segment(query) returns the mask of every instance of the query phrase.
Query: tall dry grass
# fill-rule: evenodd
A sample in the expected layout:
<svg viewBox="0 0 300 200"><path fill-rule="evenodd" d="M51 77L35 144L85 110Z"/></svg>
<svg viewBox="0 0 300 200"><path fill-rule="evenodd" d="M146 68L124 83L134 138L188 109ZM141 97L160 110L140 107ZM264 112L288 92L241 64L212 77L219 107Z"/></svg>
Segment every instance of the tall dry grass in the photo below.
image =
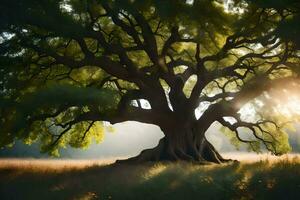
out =
<svg viewBox="0 0 300 200"><path fill-rule="evenodd" d="M10 158L6 158L4 159L0 159L0 170L7 169L12 169L30 171L40 171L38 172L45 170L49 171L53 170L58 171L65 171L77 169L82 169L94 166L99 166L111 164L115 162L115 159L96 160L88 160L56 159L20 159L16 158L8 159Z"/></svg>
<svg viewBox="0 0 300 200"><path fill-rule="evenodd" d="M0 169L0 199L102 199L141 199L145 200L150 199L245 199L300 199L300 159L298 155L284 156L278 159L265 155L261 157L255 157L236 155L245 160L238 163L234 163L218 165L198 165L190 163L169 163L165 162L161 163L149 163L138 165L119 165L109 164L112 160L102 161L94 160L90 161L59 160L1 160Z"/></svg>

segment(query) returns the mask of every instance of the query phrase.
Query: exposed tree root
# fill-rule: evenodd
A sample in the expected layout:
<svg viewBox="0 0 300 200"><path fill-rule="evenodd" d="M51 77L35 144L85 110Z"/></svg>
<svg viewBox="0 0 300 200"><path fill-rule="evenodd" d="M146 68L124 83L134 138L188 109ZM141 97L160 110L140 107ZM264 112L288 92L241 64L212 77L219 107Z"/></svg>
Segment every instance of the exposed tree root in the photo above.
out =
<svg viewBox="0 0 300 200"><path fill-rule="evenodd" d="M210 144L206 139L198 149L193 148L192 152L190 147L189 152L183 148L176 148L171 146L167 146L166 138L162 138L157 146L151 149L147 149L142 151L139 155L123 160L117 160L116 163L136 163L162 161L186 161L201 164L206 164L217 163L217 164L234 161L230 159L224 159L213 146L214 145Z"/></svg>

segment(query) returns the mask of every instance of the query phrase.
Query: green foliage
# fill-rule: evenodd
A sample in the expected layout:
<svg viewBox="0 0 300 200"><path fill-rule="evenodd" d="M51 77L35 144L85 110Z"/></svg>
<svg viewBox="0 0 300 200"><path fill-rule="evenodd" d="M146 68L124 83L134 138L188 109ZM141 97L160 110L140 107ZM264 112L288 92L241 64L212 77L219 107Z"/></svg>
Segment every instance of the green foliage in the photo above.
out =
<svg viewBox="0 0 300 200"><path fill-rule="evenodd" d="M101 142L103 135L103 124L99 122L77 122L64 134L58 144L54 146L53 143L57 138L59 133L65 129L60 127L76 119L80 115L91 111L106 115L115 111L119 100L119 95L114 91L109 89L83 88L70 85L58 85L56 84L27 94L16 102L12 102L7 99L3 99L1 104L0 111L10 114L2 115L1 128L2 126L1 139L1 146L11 144L15 138L19 139L23 139L26 144L30 144L37 141L42 141L42 151L50 151L51 154L58 155L58 148L70 146L75 147L87 147L92 141ZM45 118L37 118L44 115L48 117ZM39 121L31 121L35 118ZM59 111L59 114L53 114Z"/></svg>
<svg viewBox="0 0 300 200"><path fill-rule="evenodd" d="M236 135L237 133L233 131L226 127L222 126L221 125L220 131L227 136L232 145L234 145L237 150L239 150L241 143L237 138Z"/></svg>
<svg viewBox="0 0 300 200"><path fill-rule="evenodd" d="M154 105L153 115L168 119L171 112L175 115L190 114L185 118L194 120L191 124L197 123L193 110L203 100L212 99L208 105L220 106L226 111L236 109L237 103L246 104L249 100L234 101L235 97L240 98L239 92L244 91L253 99L262 94L258 90L263 86L260 76L270 80L299 76L299 57L297 53L299 49L299 2L295 0L278 0L274 1L244 0L227 1L219 0L196 0L189 2L184 0L41 0L2 0L0 4L0 88L0 125L2 129L0 141L0 146L11 144L17 139L22 139L28 144L39 140L43 142L42 150L58 155L58 147L86 147L94 139L100 142L103 129L102 121L117 121L111 118L125 121L124 112L137 121L145 119L132 111L140 109L128 109L133 100L144 98ZM255 139L248 144L255 151L265 148L277 154L283 154L291 148L287 145L288 138L283 126L275 128L268 124L252 125L246 127L251 130ZM274 106L257 106L253 104L255 115L251 122L270 119L280 126L286 121L282 115L273 111ZM240 141L237 134L224 129L234 145L238 146ZM173 110L169 110L168 103L172 104ZM149 117L142 122L149 123ZM175 66L173 62L183 63ZM158 120L152 119L156 124ZM289 65L281 67L285 63Z"/></svg>
<svg viewBox="0 0 300 200"><path fill-rule="evenodd" d="M298 0L263 0L265 1L257 0L246 0L257 7L267 9L274 9L279 12L282 16L285 16L285 18L279 22L279 26L277 28L277 34L283 39L287 41L292 41L297 49L299 49L300 47L300 41L298 36L300 32L300 17L299 12L300 8L300 4Z"/></svg>
<svg viewBox="0 0 300 200"><path fill-rule="evenodd" d="M104 126L102 122L82 122L75 124L70 130L65 133L55 146L53 146L53 141L57 138L53 138L53 135L49 134L45 134L41 135L40 133L36 136L38 136L38 141L42 143L41 148L41 152L45 153L49 153L52 156L59 156L59 149L62 148L66 148L71 147L76 148L87 149L92 142L100 143L103 139L104 135ZM56 132L52 128L51 132ZM43 125L39 124L37 125L41 126ZM34 132L30 133L34 135ZM46 131L50 131L48 130L43 130Z"/></svg>
<svg viewBox="0 0 300 200"><path fill-rule="evenodd" d="M247 1L253 3L262 8L274 8L278 10L282 10L288 8L294 8L295 10L295 6L299 3L298 2L297 0L263 0L265 1L257 0L249 0Z"/></svg>

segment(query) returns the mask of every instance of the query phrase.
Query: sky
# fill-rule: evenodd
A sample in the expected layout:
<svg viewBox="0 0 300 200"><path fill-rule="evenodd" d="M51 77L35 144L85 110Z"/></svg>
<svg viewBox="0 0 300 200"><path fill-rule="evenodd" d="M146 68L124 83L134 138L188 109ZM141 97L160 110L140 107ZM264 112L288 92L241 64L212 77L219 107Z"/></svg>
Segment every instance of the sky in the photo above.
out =
<svg viewBox="0 0 300 200"><path fill-rule="evenodd" d="M61 158L87 159L108 159L118 157L123 158L138 155L142 150L155 147L163 136L163 134L159 127L152 125L130 121L113 125L115 131L111 132L105 132L104 139L100 144L92 144L87 150L81 149L68 148L61 151ZM30 146L25 145L18 141L13 148L5 149L0 150L0 157L47 157L47 155L39 153L39 148L37 144L34 144ZM235 147L231 146L229 141L219 130L216 124L213 124L206 134L208 139L212 142L217 149L221 151L234 151Z"/></svg>
<svg viewBox="0 0 300 200"><path fill-rule="evenodd" d="M161 132L160 128L154 125L145 124L131 121L114 125L114 132L105 132L103 143L96 144L92 144L87 150L70 148L61 150L61 158L74 159L110 159L131 157L139 154L142 150L155 147L158 143L159 139L163 137L163 133ZM233 152L246 151L245 146L238 150L236 150L234 146L231 145L229 140L219 129L221 128L215 123L207 130L206 135L207 139L222 153L229 152ZM0 157L20 157L43 158L49 158L46 154L39 153L39 147L37 143L30 146L25 145L18 141L13 148L5 149L0 149ZM290 133L290 140L295 152L300 152L300 124L295 133Z"/></svg>

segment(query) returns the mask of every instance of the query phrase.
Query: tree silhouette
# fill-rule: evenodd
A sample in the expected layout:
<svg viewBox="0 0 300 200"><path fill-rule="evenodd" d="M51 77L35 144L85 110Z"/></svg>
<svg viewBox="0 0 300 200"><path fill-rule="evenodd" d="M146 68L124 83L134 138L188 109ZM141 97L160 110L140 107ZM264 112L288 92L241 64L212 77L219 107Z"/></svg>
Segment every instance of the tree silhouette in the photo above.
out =
<svg viewBox="0 0 300 200"><path fill-rule="evenodd" d="M100 143L103 132L103 122L107 121L112 124L131 120L158 125L165 135L155 148L143 151L139 156L128 160L133 161L178 160L221 162L226 161L206 139L205 132L215 121L224 126L223 131L230 136L233 143L247 143L250 149L257 151L265 149L275 154L282 154L289 150L285 131L287 118L277 112L270 98L275 91L294 90L298 89L299 55L299 4L297 0L251 1L196 0L192 1L175 0L40 0L2 0L0 4L1 12L0 16L1 42L0 54L1 90L0 96L1 132L0 146L10 145L15 139L22 139L27 143L42 141L42 150L54 154L58 154L58 148L70 145L74 147L86 147L94 138ZM244 117L241 110L246 104L254 110L251 118ZM247 130L248 136L241 136L241 129Z"/></svg>

